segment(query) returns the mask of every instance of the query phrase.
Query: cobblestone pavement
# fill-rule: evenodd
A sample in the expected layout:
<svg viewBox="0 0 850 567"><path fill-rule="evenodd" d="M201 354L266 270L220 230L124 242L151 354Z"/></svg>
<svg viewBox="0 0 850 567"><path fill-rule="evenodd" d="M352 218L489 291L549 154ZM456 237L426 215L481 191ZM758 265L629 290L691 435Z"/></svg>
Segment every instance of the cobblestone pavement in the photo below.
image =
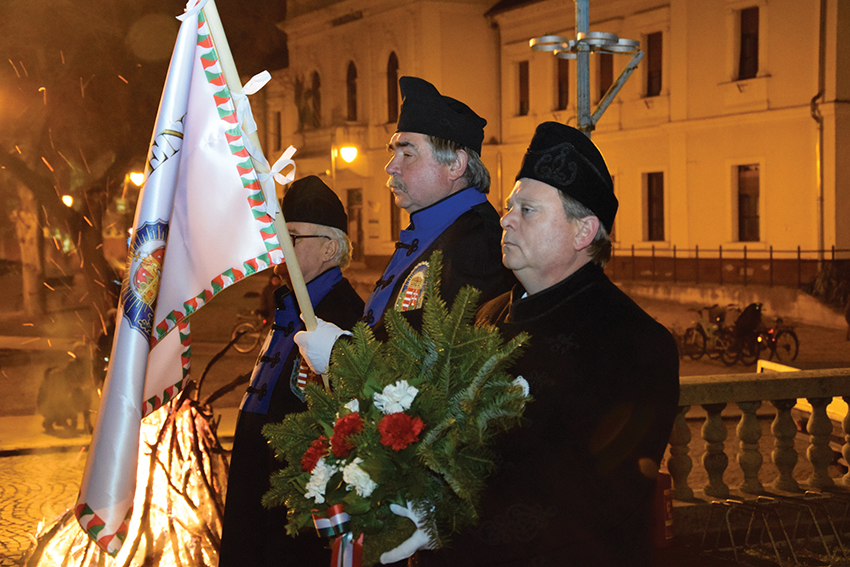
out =
<svg viewBox="0 0 850 567"><path fill-rule="evenodd" d="M42 520L49 521L61 515L75 503L84 469L86 453L80 451L73 451L11 456L0 458L0 566L7 567L20 564L22 555L30 546Z"/></svg>

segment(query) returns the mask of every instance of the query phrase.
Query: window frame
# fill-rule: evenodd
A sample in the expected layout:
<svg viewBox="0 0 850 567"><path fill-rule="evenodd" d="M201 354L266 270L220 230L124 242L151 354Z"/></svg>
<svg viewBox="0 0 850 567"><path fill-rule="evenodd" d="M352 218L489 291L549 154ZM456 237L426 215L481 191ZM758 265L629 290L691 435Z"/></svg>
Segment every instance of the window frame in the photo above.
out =
<svg viewBox="0 0 850 567"><path fill-rule="evenodd" d="M666 242L667 233L666 220L667 207L666 203L665 176L664 171L648 171L643 174L643 234L645 242ZM660 189L660 199L653 199L653 192ZM661 179L660 188L653 183L653 179ZM660 235L655 233L660 227Z"/></svg>
<svg viewBox="0 0 850 567"><path fill-rule="evenodd" d="M645 34L646 56L646 65L644 97L656 97L661 95L663 91L664 70L664 34L661 30ZM653 43L650 38L657 38L658 42L657 49L653 49ZM657 74L657 80L653 80L654 74Z"/></svg>
<svg viewBox="0 0 850 567"><path fill-rule="evenodd" d="M530 61L527 59L517 61L516 71L517 83L517 106L516 108L517 116L528 116L530 112Z"/></svg>

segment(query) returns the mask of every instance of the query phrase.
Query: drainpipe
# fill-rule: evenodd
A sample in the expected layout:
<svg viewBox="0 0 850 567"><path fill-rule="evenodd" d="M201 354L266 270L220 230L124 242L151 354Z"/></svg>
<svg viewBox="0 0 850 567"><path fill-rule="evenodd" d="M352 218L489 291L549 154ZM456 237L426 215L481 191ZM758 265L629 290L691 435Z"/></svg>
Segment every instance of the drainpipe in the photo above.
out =
<svg viewBox="0 0 850 567"><path fill-rule="evenodd" d="M810 112L817 125L816 154L817 213L818 245L818 270L822 269L824 262L825 236L824 189L823 158L823 148L824 134L823 130L824 120L819 108L818 99L824 98L825 90L825 52L826 4L827 0L820 0L819 36L818 93L810 100Z"/></svg>

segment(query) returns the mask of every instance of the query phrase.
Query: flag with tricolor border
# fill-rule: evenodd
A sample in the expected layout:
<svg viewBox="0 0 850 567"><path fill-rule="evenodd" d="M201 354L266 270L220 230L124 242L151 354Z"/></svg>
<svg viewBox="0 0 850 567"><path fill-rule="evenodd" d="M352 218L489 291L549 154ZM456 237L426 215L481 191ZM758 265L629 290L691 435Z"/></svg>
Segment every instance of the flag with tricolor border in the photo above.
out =
<svg viewBox="0 0 850 567"><path fill-rule="evenodd" d="M145 181L137 208L119 305L115 336L109 369L75 513L82 527L101 548L114 557L125 540L133 510L141 420L175 397L183 388L191 362L191 339L189 317L227 286L284 260L273 222L274 205L266 202L251 156L243 123L252 122L248 105L234 103L203 9L213 0L195 0L184 15L163 91L150 146Z"/></svg>

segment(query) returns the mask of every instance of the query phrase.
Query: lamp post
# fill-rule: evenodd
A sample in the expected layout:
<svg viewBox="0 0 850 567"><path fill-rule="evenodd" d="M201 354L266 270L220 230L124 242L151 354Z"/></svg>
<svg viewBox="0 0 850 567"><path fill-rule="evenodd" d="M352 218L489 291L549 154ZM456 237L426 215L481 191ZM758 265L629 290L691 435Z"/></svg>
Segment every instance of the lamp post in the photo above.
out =
<svg viewBox="0 0 850 567"><path fill-rule="evenodd" d="M565 59L577 59L577 128L589 137L596 124L628 78L637 66L644 54L640 49L639 41L621 38L611 33L589 31L589 0L576 0L576 39L569 39L555 35L547 35L531 39L529 45L534 50L551 52L557 57ZM590 100L589 61L591 52L615 54L632 54L632 58L615 82L611 86L600 101L595 111L591 115L590 108Z"/></svg>

